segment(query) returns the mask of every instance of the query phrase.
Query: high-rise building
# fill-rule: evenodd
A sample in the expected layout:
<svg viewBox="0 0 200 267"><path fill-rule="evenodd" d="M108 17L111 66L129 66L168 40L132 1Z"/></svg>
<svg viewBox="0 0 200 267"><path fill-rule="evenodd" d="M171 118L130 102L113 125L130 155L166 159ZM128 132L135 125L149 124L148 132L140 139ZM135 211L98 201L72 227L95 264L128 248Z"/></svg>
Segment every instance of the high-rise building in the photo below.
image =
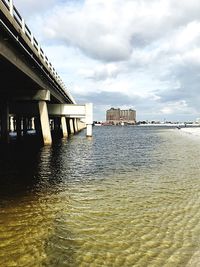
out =
<svg viewBox="0 0 200 267"><path fill-rule="evenodd" d="M132 109L126 110L122 110L118 108L112 108L106 111L106 121L110 123L117 124L125 123L130 124L135 124L136 122L136 111Z"/></svg>

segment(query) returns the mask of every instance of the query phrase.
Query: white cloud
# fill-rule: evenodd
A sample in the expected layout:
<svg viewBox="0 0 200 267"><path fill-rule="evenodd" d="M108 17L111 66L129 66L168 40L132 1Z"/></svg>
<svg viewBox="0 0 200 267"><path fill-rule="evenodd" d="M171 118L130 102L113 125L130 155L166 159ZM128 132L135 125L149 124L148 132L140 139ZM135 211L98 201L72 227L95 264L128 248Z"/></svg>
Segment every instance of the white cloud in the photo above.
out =
<svg viewBox="0 0 200 267"><path fill-rule="evenodd" d="M167 104L166 106L161 109L161 112L164 114L172 114L176 112L186 113L188 106L186 102L187 101L182 100L184 101L179 101Z"/></svg>
<svg viewBox="0 0 200 267"><path fill-rule="evenodd" d="M51 9L54 4L59 1L53 0L44 0L40 1L36 0L13 0L14 4L17 8L20 13L28 19L28 18L37 15L35 14L40 14L47 11Z"/></svg>
<svg viewBox="0 0 200 267"><path fill-rule="evenodd" d="M106 108L109 102L113 106L118 103L121 95L125 105L135 105L141 114L145 116L149 114L168 115L175 118L180 114L193 114L196 118L196 112L200 112L198 95L200 80L199 72L200 64L200 0L183 0L179 1L169 0L94 0L66 1L46 0L42 1L32 0L15 0L16 5L27 18L31 28L40 39L49 57L56 66L72 93L84 100L90 99L93 93L97 100L100 94L110 97L109 101L104 99ZM103 105L101 100L101 110Z"/></svg>
<svg viewBox="0 0 200 267"><path fill-rule="evenodd" d="M99 81L103 80L116 78L120 71L119 66L118 68L116 64L109 63L111 64L102 65L102 64L97 66L93 69L81 69L79 73L81 74L79 75L83 75L83 77L97 81Z"/></svg>

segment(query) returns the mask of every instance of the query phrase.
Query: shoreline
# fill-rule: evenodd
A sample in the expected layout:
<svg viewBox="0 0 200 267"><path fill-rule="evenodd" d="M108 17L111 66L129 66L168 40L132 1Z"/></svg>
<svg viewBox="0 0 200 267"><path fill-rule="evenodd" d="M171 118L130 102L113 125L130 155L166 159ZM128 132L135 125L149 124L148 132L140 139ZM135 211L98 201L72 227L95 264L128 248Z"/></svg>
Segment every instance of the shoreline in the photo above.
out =
<svg viewBox="0 0 200 267"><path fill-rule="evenodd" d="M178 130L179 132L184 134L185 135L192 136L200 138L200 127L194 127L196 128L190 127L192 128L181 128Z"/></svg>

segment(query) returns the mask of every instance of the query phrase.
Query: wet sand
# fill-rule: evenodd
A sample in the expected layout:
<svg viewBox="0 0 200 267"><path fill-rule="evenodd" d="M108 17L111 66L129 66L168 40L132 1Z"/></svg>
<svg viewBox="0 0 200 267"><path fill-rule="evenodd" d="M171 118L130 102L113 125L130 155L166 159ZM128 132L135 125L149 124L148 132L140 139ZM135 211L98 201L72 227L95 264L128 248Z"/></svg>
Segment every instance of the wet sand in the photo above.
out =
<svg viewBox="0 0 200 267"><path fill-rule="evenodd" d="M184 134L189 135L192 137L193 135L193 137L197 137L200 138L200 127L197 127L193 128L183 128L179 129L180 133Z"/></svg>

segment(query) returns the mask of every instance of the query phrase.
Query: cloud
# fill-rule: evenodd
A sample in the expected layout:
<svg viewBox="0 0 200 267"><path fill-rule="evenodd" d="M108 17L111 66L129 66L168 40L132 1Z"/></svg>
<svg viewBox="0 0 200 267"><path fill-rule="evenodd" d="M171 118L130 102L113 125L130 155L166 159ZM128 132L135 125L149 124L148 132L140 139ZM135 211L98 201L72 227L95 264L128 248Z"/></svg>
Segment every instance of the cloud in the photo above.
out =
<svg viewBox="0 0 200 267"><path fill-rule="evenodd" d="M134 106L138 111L139 116L150 117L169 116L175 119L183 115L187 118L195 117L200 110L200 100L199 91L200 77L199 73L200 65L200 0L184 0L180 1L168 0L111 0L107 1L101 0L60 1L53 0L35 1L15 0L17 6L28 19L30 26L41 41L44 49L54 65L54 62L73 95L77 96L77 101L94 102L96 111L111 106Z"/></svg>
<svg viewBox="0 0 200 267"><path fill-rule="evenodd" d="M133 106L139 101L140 97L138 96L129 97L129 96L122 93L117 93L119 92L114 93L110 92L102 92L99 90L100 91L89 95L79 95L79 98L81 102L87 101L86 100L86 99L95 104L96 105L100 105L117 106L121 106L123 105L135 107Z"/></svg>
<svg viewBox="0 0 200 267"><path fill-rule="evenodd" d="M116 61L125 60L129 58L132 52L132 47L130 41L129 31L126 29L126 25L124 25L118 21L118 14L110 13L112 5L106 4L102 1L91 1L87 0L83 6L73 8L68 6L64 6L55 8L51 16L46 17L44 24L49 25L49 27L44 29L44 33L50 38L57 38L69 45L77 47L87 55L95 59L100 59L104 61ZM119 12L117 8L115 12Z"/></svg>
<svg viewBox="0 0 200 267"><path fill-rule="evenodd" d="M197 11L200 10L200 6L197 1L193 1L194 7L185 1L182 6L171 1L152 1L112 0L108 1L98 0L87 0L78 5L71 5L62 3L55 5L47 15L43 17L43 33L49 38L60 40L69 46L76 47L88 56L95 59L107 62L125 61L130 59L131 55L135 53L136 48L150 48L158 44L159 41L169 43L165 38L175 41L170 43L174 48L174 44L178 50L180 45L185 45L188 41L192 42L198 28ZM187 13L189 9L192 16L188 18ZM177 9L179 10L178 16Z"/></svg>
<svg viewBox="0 0 200 267"><path fill-rule="evenodd" d="M114 64L107 64L105 65L99 65L93 69L82 69L79 71L80 75L84 76L86 78L91 79L95 81L99 81L103 80L116 78L120 71L119 67L118 67Z"/></svg>
<svg viewBox="0 0 200 267"><path fill-rule="evenodd" d="M23 16L27 19L36 15L41 14L48 11L52 8L52 6L56 4L58 1L54 0L41 0L43 1L32 0L26 1L28 0L14 0L14 5L16 6L18 10L21 14Z"/></svg>
<svg viewBox="0 0 200 267"><path fill-rule="evenodd" d="M164 114L172 114L176 112L177 114L177 112L181 112L186 113L187 108L188 106L186 102L187 101L181 100L183 101L179 101L167 104L166 106L161 109L161 112Z"/></svg>

